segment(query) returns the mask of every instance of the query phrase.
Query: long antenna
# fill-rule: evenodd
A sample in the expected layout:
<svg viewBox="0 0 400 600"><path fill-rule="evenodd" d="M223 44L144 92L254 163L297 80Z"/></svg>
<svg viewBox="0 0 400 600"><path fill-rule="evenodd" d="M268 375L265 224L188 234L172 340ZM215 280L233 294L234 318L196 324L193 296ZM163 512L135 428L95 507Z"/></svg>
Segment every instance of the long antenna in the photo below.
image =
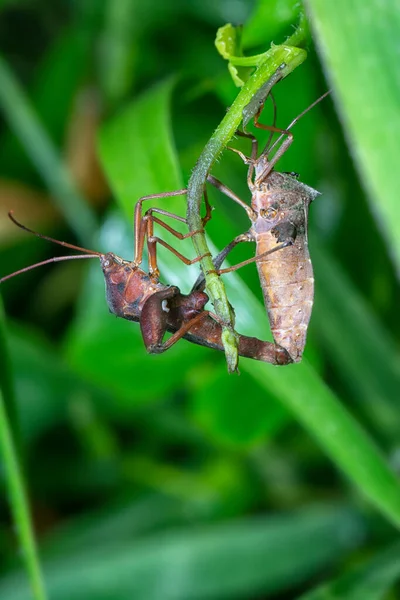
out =
<svg viewBox="0 0 400 600"><path fill-rule="evenodd" d="M30 229L16 220L16 219L13 215L13 211L9 211L8 215L11 221L20 228L38 237L65 247L67 247L84 253L85 254L55 257L42 261L21 269L7 276L0 278L0 284L13 277L38 267L51 263L77 259L98 258L103 255L102 253L90 250L59 240L50 237Z"/></svg>
<svg viewBox="0 0 400 600"><path fill-rule="evenodd" d="M59 240L50 237L30 229L16 220L16 219L13 215L13 211L9 211L8 216L12 222L20 228L38 237L57 244L66 247L93 255L101 256L102 253L91 250L81 247Z"/></svg>
<svg viewBox="0 0 400 600"><path fill-rule="evenodd" d="M296 117L292 121L284 131L289 131L304 115L322 101L325 97L331 93L331 90L329 90L318 98L310 105L304 110ZM276 140L268 150L267 146L262 153L263 154L267 152L268 156L274 148L286 134L282 133Z"/></svg>
<svg viewBox="0 0 400 600"><path fill-rule="evenodd" d="M35 268L41 266L51 263L64 261L68 260L79 259L94 258L98 258L100 254L83 254L79 255L71 255L67 256L55 257L42 261L21 269L0 279L0 284L11 278L20 274L26 272Z"/></svg>

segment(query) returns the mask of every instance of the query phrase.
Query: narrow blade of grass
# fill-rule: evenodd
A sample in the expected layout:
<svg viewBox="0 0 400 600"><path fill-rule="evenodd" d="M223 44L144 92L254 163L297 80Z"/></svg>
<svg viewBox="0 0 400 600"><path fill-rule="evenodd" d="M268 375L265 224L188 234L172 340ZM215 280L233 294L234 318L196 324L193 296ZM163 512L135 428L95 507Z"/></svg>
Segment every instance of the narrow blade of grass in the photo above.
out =
<svg viewBox="0 0 400 600"><path fill-rule="evenodd" d="M35 600L46 600L47 596L45 590L39 562L33 530L33 526L29 509L27 495L24 486L23 478L6 411L2 392L0 390L0 446L2 455L11 510L20 544L25 565L30 581L31 587Z"/></svg>
<svg viewBox="0 0 400 600"><path fill-rule="evenodd" d="M387 240L389 251L399 267L400 263L400 222L398 196L398 157L400 153L400 116L399 112L400 82L398 63L398 33L400 29L400 12L397 0L372 0L368 2L361 0L330 2L323 0L307 0L309 12L328 76L333 85L338 110L342 117L345 131L365 189L369 196L374 213Z"/></svg>
<svg viewBox="0 0 400 600"><path fill-rule="evenodd" d="M9 354L9 350L5 320L4 315L4 309L2 299L0 294L0 354L1 358L0 365L0 389L3 394L3 399L4 407L9 423L11 430L16 441L16 444L18 448L20 438L19 431L19 427L13 378L12 373L12 367Z"/></svg>
<svg viewBox="0 0 400 600"><path fill-rule="evenodd" d="M78 192L60 156L31 106L29 100L20 86L6 61L0 55L0 106L10 126L18 137L46 184L59 208L83 245L88 246L92 245L96 228L95 218L92 211Z"/></svg>
<svg viewBox="0 0 400 600"><path fill-rule="evenodd" d="M313 254L316 276L316 300L314 310L314 324L325 343L326 350L342 375L374 425L380 428L381 434L390 437L393 443L397 444L400 425L400 404L398 392L400 388L400 367L399 354L393 340L363 300L358 292L323 246L319 246Z"/></svg>
<svg viewBox="0 0 400 600"><path fill-rule="evenodd" d="M241 366L252 374L268 390L271 386L281 401L316 440L321 448L352 482L374 505L382 514L386 515L393 524L400 528L400 485L399 480L386 463L385 459L370 437L305 361L300 364L281 368L269 368L261 364L244 359Z"/></svg>

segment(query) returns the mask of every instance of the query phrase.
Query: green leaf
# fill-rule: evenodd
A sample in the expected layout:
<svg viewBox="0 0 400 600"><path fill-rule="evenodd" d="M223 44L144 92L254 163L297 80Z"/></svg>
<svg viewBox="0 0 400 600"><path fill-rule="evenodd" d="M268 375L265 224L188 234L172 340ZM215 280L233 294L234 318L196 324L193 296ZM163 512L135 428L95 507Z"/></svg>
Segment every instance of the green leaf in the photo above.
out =
<svg viewBox="0 0 400 600"><path fill-rule="evenodd" d="M235 27L229 23L219 28L217 31L215 42L215 45L218 51L224 59L229 60L231 56L238 56L241 54L240 43L240 32L241 28Z"/></svg>
<svg viewBox="0 0 400 600"><path fill-rule="evenodd" d="M99 149L102 162L114 193L129 218L132 218L134 204L141 196L183 188L180 172L172 139L170 120L170 102L174 81L170 79L152 88L101 127L99 138ZM174 210L174 206L183 206L182 198L177 199L171 198L165 201L168 205L168 210Z"/></svg>
<svg viewBox="0 0 400 600"><path fill-rule="evenodd" d="M60 560L45 561L46 580L52 600L69 600L72 596L78 600L94 600L111 597L115 600L153 600L159 599L188 600L198 598L241 598L291 588L341 558L344 552L360 542L361 528L356 515L338 506L321 508L317 506L294 513L266 518L256 518L205 527L166 532L141 540L128 541L124 543L88 548L81 552L63 556ZM26 600L29 596L19 574L8 576L0 585L0 596L16 600Z"/></svg>
<svg viewBox="0 0 400 600"><path fill-rule="evenodd" d="M230 23L218 29L215 42L216 47L218 51L228 62L228 69L236 86L241 87L247 82L254 67L260 66L266 61L274 62L274 55L277 49L273 44L270 49L260 54L249 56L243 56L241 48L242 27L233 27ZM300 53L299 48L295 49L296 45L304 45L303 33L304 27L304 21L303 19L294 35L287 41L287 45L282 45L282 49L287 50L287 56L285 62L287 68L290 65L291 59L296 56L295 52ZM270 70L270 76L278 68L284 59L283 55L281 55L281 60L275 61L275 68ZM293 56L290 53L290 46L292 46ZM291 70L298 65L294 64ZM306 55L304 50L304 55L302 61Z"/></svg>
<svg viewBox="0 0 400 600"><path fill-rule="evenodd" d="M369 2L340 0L334 3L323 0L308 0L309 13L317 38L327 75L332 84L337 106L350 147L360 174L361 181L370 199L372 208L388 244L389 251L399 267L400 261L400 225L398 195L398 157L400 153L400 116L399 111L400 83L398 65L398 44L397 33L400 28L400 16L397 0L373 0Z"/></svg>
<svg viewBox="0 0 400 600"><path fill-rule="evenodd" d="M104 281L100 269L96 264L91 271L91 275L82 298L79 318L69 336L67 352L70 362L78 372L103 385L116 394L120 401L134 407L136 402L151 401L161 394L166 394L176 386L176 374L174 366L178 363L190 365L190 359L185 352L185 344L179 344L169 352L159 356L147 356L138 325L108 315L104 293ZM143 195L182 188L182 181L170 130L170 104L173 81L169 80L152 88L101 127L99 138L99 149L104 168L116 197L131 224L135 202ZM121 224L112 218L103 229L102 246L107 250L118 252L120 248L130 248L123 255L131 254L133 247L132 229L121 231ZM184 199L178 198L168 198L163 204L170 211L183 214L184 210ZM176 270L182 273L186 267L177 263ZM159 377L153 378L154 367L158 370ZM126 375L127 371L131 373L134 383ZM181 247L190 249L190 241ZM110 355L109 350L110 346L116 350ZM143 208L155 205L154 201ZM169 271L163 270L164 278ZM173 278L168 283L174 283Z"/></svg>
<svg viewBox="0 0 400 600"><path fill-rule="evenodd" d="M171 129L171 97L174 81L170 79L151 88L102 126L99 137L99 152L102 163L117 201L123 210L131 227L135 202L142 196L183 189L184 185ZM162 247L158 252L163 279L166 283L179 285L183 291L190 289L190 285L197 277L199 270L197 264L189 268ZM186 208L185 196L178 196L148 201L143 204L143 211L152 206L158 206L184 217ZM179 241L163 229L161 236L186 256L193 256L192 243L188 240ZM187 234L187 227L174 220L171 226ZM125 245L129 250L129 255L132 255L133 243L133 232L130 228L131 242Z"/></svg>
<svg viewBox="0 0 400 600"><path fill-rule="evenodd" d="M219 370L208 374L207 379L202 381L198 390L191 395L191 400L194 417L204 430L212 435L213 439L225 444L246 448L256 443L265 444L268 438L272 438L290 421L290 415L269 390L264 389L246 372L241 372L240 377L226 377L225 371Z"/></svg>
<svg viewBox="0 0 400 600"><path fill-rule="evenodd" d="M99 73L105 98L112 107L125 96L131 86L132 82L138 71L137 66L141 56L139 46L138 33L140 29L138 22L138 3L131 0L121 0L117 2L106 0L104 10L105 14L101 50L101 61L99 61Z"/></svg>
<svg viewBox="0 0 400 600"><path fill-rule="evenodd" d="M236 86L241 87L247 79L251 72L251 68L239 67L235 66L235 58L242 57L241 44L242 27L234 27L230 24L226 24L226 25L218 29L215 41L215 45L218 51L224 59L228 60L228 69ZM254 66L258 65L257 57L254 62Z"/></svg>
<svg viewBox="0 0 400 600"><path fill-rule="evenodd" d="M43 541L42 554L50 559L57 555L70 555L103 545L119 543L129 543L133 538L137 539L159 528L184 523L193 518L195 507L194 502L188 507L189 503L177 502L175 498L154 494L147 494L138 499L119 500L100 509L71 519L66 523L62 524Z"/></svg>

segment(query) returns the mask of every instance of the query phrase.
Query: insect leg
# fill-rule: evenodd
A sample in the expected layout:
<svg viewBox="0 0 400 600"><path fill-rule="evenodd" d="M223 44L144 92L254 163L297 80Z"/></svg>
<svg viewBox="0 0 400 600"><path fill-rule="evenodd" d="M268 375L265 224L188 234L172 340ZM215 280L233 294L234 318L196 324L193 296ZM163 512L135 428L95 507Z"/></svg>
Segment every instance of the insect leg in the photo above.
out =
<svg viewBox="0 0 400 600"><path fill-rule="evenodd" d="M213 262L218 273L220 267L228 255L239 243L243 242L254 241L247 232L246 234L241 234L232 240L217 256L213 258ZM191 292L196 291L203 291L205 286L205 278L203 273L201 273L193 286Z"/></svg>
<svg viewBox="0 0 400 600"><path fill-rule="evenodd" d="M147 243L149 258L149 274L154 277L158 278L159 274L158 265L157 267L156 247L157 243L161 245L170 251L185 264L189 266L190 265L200 261L205 256L211 255L210 253L204 254L193 259L189 259L184 256L166 242L160 238L152 235L148 237Z"/></svg>
<svg viewBox="0 0 400 600"><path fill-rule="evenodd" d="M256 115L254 119L254 125L260 129L266 130L271 132L280 134L280 136L273 145L269 149L268 144L260 156L261 157L269 154L285 134L287 135L287 139L283 141L281 145L270 160L268 160L265 168L255 180L255 185L259 184L266 178L283 155L288 149L292 143L294 138L293 134L288 130L281 129L274 126L264 125L258 122L258 115Z"/></svg>
<svg viewBox="0 0 400 600"><path fill-rule="evenodd" d="M203 310L191 319L181 322L180 326L167 341L161 342L168 327L168 304L163 303L169 297L173 302L177 296L175 287L173 292L165 291L155 294L147 300L143 308L140 324L144 341L148 352L156 354L162 353L170 348L183 337L189 336L188 340L197 344L222 351L221 335L222 331L220 322L214 313ZM279 345L239 334L239 354L243 356L276 365L286 365L292 362L288 352Z"/></svg>
<svg viewBox="0 0 400 600"><path fill-rule="evenodd" d="M207 181L222 192L224 194L238 204L247 212L248 216L251 221L255 220L256 215L252 208L243 201L229 188L219 180L211 175L207 175Z"/></svg>
<svg viewBox="0 0 400 600"><path fill-rule="evenodd" d="M152 199L157 199L169 197L173 197L186 194L188 189L184 188L184 189L168 192L143 196L136 202L134 212L134 263L138 265L141 264L144 242L144 238L146 230L143 226L142 219L142 206L143 202ZM185 221L184 217L174 216L179 220Z"/></svg>
<svg viewBox="0 0 400 600"><path fill-rule="evenodd" d="M182 217L171 212L166 210L155 207L151 207L145 212L145 217L154 213L160 214L181 221L179 222L187 223L186 218ZM186 234L182 234L174 229L170 228L163 222L154 217L153 220L158 223L164 227L174 235L180 239L184 239L194 236L198 231L192 231ZM206 207L206 213L202 220L203 227L211 218L213 209L209 203L208 196L206 189L204 191L204 199Z"/></svg>
<svg viewBox="0 0 400 600"><path fill-rule="evenodd" d="M152 353L152 348L156 348L162 344L162 340L167 330L167 321L168 313L165 309L165 303L181 293L177 287L172 286L163 290L156 292L149 297L144 304L141 313L139 321L143 340L147 350Z"/></svg>
<svg viewBox="0 0 400 600"><path fill-rule="evenodd" d="M181 326L169 339L162 343L153 346L147 347L148 352L153 353L162 353L170 348L177 342L186 334L187 334L192 327L196 325L204 319L210 315L209 311L202 311L197 315L187 322L182 324Z"/></svg>
<svg viewBox="0 0 400 600"><path fill-rule="evenodd" d="M193 300L196 293L187 296L181 295L178 288L172 287L155 293L150 296L143 305L140 321L140 325L144 342L148 352L158 354L167 350L188 333L190 329L206 318L212 316L207 326L195 332L199 340L198 343L213 348L215 347L215 337L220 338L222 329L218 317L208 311L204 311L204 305L208 298L205 294L200 294L203 298L199 303ZM167 330L171 330L175 333L163 343L163 338ZM193 315L193 309L198 313L193 316L188 316L191 312ZM224 349L220 343L220 350ZM197 304L197 308L193 307Z"/></svg>
<svg viewBox="0 0 400 600"><path fill-rule="evenodd" d="M135 239L134 262L137 266L141 265L146 233L149 237L153 235L153 229L151 221L155 221L166 229L171 233L180 239L184 239L195 235L198 231L191 232L188 234L182 234L155 217L152 217L153 213L157 213L174 219L186 224L186 219L169 211L153 207L147 210L144 217L141 216L143 201L151 199L170 197L181 195L187 192L186 188L172 192L168 192L161 194L157 194L145 196L139 199L135 206L134 215L134 235ZM202 220L203 227L211 218L212 208L209 203L206 190L204 190L204 196L206 208L206 213Z"/></svg>
<svg viewBox="0 0 400 600"><path fill-rule="evenodd" d="M261 155L269 155L274 148L281 142L283 136L287 135L288 137L281 145L276 152L256 181L256 185L264 179L272 170L276 164L289 147L293 141L293 135L289 130L310 110L327 96L331 92L329 90L323 94L291 122L286 129L280 129L275 126L275 116L274 118L274 126L260 124L258 120L262 110L262 106L253 119L255 127L269 131L272 133L276 133L280 134L276 141L269 147L271 135L266 146Z"/></svg>
<svg viewBox="0 0 400 600"><path fill-rule="evenodd" d="M242 160L244 160L245 164L249 165L247 176L247 184L250 190L252 190L254 186L253 181L253 175L254 171L255 163L257 159L258 149L258 142L257 138L253 135L247 132L243 132L239 130L236 133L238 136L245 137L251 140L252 146L251 157L247 158L247 157L241 156ZM236 151L233 147L228 149ZM236 152L240 155L242 153Z"/></svg>
<svg viewBox="0 0 400 600"><path fill-rule="evenodd" d="M252 144L251 158L252 160L256 160L258 152L258 142L257 138L253 135L247 132L244 132L240 130L236 130L236 135L250 139Z"/></svg>
<svg viewBox="0 0 400 600"><path fill-rule="evenodd" d="M218 270L219 275L237 270L242 267L262 259L266 256L274 252L282 249L292 245L294 241L290 240L285 242L278 245L274 248L256 256L241 262L237 264L227 268Z"/></svg>
<svg viewBox="0 0 400 600"><path fill-rule="evenodd" d="M191 231L185 234L182 233L174 229L167 224L156 217L153 216L153 213L161 214L161 215L169 217L174 218L182 222L187 223L186 219L163 209L152 207L146 211L143 220L151 220L157 223L179 239L183 240L191 237L197 233L199 233L199 230L195 231ZM204 190L204 196L206 207L206 215L202 218L203 226L211 219L212 208L208 200L208 196L206 190ZM152 232L149 232L149 235L152 235Z"/></svg>

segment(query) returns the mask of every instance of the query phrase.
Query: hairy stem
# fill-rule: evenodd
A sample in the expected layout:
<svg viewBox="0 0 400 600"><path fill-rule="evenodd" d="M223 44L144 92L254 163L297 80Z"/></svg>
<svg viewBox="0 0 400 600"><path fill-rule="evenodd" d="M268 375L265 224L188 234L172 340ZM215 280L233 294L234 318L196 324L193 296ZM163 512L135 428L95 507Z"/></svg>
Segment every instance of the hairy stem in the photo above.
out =
<svg viewBox="0 0 400 600"><path fill-rule="evenodd" d="M204 187L211 168L237 130L243 118L243 111L251 102L254 96L280 70L280 79L286 76L305 60L307 54L304 50L294 46L304 44L306 35L304 25L300 25L292 37L288 39L285 45L274 46L265 54L265 58L244 85L234 102L205 147L198 160L188 184L188 204L187 217L190 231L198 231L202 229L200 210ZM201 264L206 280L206 288L214 307L216 313L223 324L223 340L229 373L235 371L237 367L238 356L237 351L237 336L234 330L234 315L226 294L225 287L215 270L204 233L199 231L192 239L198 256L206 255L201 259Z"/></svg>

